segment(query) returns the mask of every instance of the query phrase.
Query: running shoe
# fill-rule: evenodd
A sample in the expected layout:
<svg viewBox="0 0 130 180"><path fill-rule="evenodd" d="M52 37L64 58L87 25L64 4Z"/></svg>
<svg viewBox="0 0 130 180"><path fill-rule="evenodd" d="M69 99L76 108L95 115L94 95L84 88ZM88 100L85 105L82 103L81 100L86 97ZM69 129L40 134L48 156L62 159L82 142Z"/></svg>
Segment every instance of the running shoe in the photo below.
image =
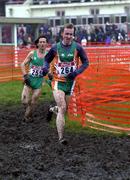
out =
<svg viewBox="0 0 130 180"><path fill-rule="evenodd" d="M54 112L50 111L50 106L47 113L47 122L50 122L52 119L53 113Z"/></svg>
<svg viewBox="0 0 130 180"><path fill-rule="evenodd" d="M50 112L52 112L57 115L58 111L58 106L50 106Z"/></svg>
<svg viewBox="0 0 130 180"><path fill-rule="evenodd" d="M64 138L63 138L59 140L59 143L65 145L69 144L68 143L66 139Z"/></svg>
<svg viewBox="0 0 130 180"><path fill-rule="evenodd" d="M28 123L33 121L34 120L30 117L28 117L24 116L24 122Z"/></svg>

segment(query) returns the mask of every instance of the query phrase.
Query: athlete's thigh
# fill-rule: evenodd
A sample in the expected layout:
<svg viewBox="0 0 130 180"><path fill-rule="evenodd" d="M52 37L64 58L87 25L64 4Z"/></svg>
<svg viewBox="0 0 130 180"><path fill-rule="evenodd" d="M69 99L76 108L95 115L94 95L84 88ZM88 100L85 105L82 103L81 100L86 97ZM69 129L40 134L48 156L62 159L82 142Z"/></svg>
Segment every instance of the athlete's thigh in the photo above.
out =
<svg viewBox="0 0 130 180"><path fill-rule="evenodd" d="M59 90L53 90L53 95L55 100L57 104L57 106L60 106L58 107L66 105L65 94L63 91Z"/></svg>
<svg viewBox="0 0 130 180"><path fill-rule="evenodd" d="M21 99L23 103L28 103L30 99L30 96L31 90L28 86L24 85L22 93Z"/></svg>
<svg viewBox="0 0 130 180"><path fill-rule="evenodd" d="M35 89L34 91L33 89L32 96L32 103L35 103L40 95L41 95L41 89Z"/></svg>
<svg viewBox="0 0 130 180"><path fill-rule="evenodd" d="M66 98L65 96L67 106L68 106L70 99L71 95L66 95Z"/></svg>

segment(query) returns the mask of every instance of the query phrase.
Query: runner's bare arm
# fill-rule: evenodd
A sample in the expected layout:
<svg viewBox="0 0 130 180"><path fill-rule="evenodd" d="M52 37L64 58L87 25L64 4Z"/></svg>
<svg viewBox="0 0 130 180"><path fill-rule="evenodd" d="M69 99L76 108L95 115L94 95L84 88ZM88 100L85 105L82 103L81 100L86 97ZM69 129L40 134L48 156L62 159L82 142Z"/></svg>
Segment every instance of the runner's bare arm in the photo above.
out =
<svg viewBox="0 0 130 180"><path fill-rule="evenodd" d="M33 51L29 52L29 53L25 59L21 64L21 68L23 75L27 74L26 69L26 65L29 64L29 63L32 59L34 51Z"/></svg>

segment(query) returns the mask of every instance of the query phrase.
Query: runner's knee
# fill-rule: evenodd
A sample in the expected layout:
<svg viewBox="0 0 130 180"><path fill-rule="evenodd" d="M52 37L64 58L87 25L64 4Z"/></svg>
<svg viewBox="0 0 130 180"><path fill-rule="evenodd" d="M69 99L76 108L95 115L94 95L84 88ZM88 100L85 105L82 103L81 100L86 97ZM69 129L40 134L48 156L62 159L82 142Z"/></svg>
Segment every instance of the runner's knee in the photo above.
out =
<svg viewBox="0 0 130 180"><path fill-rule="evenodd" d="M66 105L65 104L58 107L58 112L65 113L66 111Z"/></svg>
<svg viewBox="0 0 130 180"><path fill-rule="evenodd" d="M31 105L33 105L37 104L38 99L36 98L32 98L31 103Z"/></svg>
<svg viewBox="0 0 130 180"><path fill-rule="evenodd" d="M29 103L29 97L28 99L26 95L23 95L21 101L23 105L28 105Z"/></svg>

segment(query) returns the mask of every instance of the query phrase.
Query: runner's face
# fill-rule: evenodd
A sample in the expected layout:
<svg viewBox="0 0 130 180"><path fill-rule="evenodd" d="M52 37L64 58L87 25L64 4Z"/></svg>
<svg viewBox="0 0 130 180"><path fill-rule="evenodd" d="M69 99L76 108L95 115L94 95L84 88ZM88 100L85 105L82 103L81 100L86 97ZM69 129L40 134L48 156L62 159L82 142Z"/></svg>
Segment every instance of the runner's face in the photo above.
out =
<svg viewBox="0 0 130 180"><path fill-rule="evenodd" d="M38 44L38 48L44 50L46 49L47 43L46 38L40 38Z"/></svg>
<svg viewBox="0 0 130 180"><path fill-rule="evenodd" d="M74 33L74 28L70 29L71 28L65 28L62 35L63 37L63 43L66 45L70 45L73 39Z"/></svg>

